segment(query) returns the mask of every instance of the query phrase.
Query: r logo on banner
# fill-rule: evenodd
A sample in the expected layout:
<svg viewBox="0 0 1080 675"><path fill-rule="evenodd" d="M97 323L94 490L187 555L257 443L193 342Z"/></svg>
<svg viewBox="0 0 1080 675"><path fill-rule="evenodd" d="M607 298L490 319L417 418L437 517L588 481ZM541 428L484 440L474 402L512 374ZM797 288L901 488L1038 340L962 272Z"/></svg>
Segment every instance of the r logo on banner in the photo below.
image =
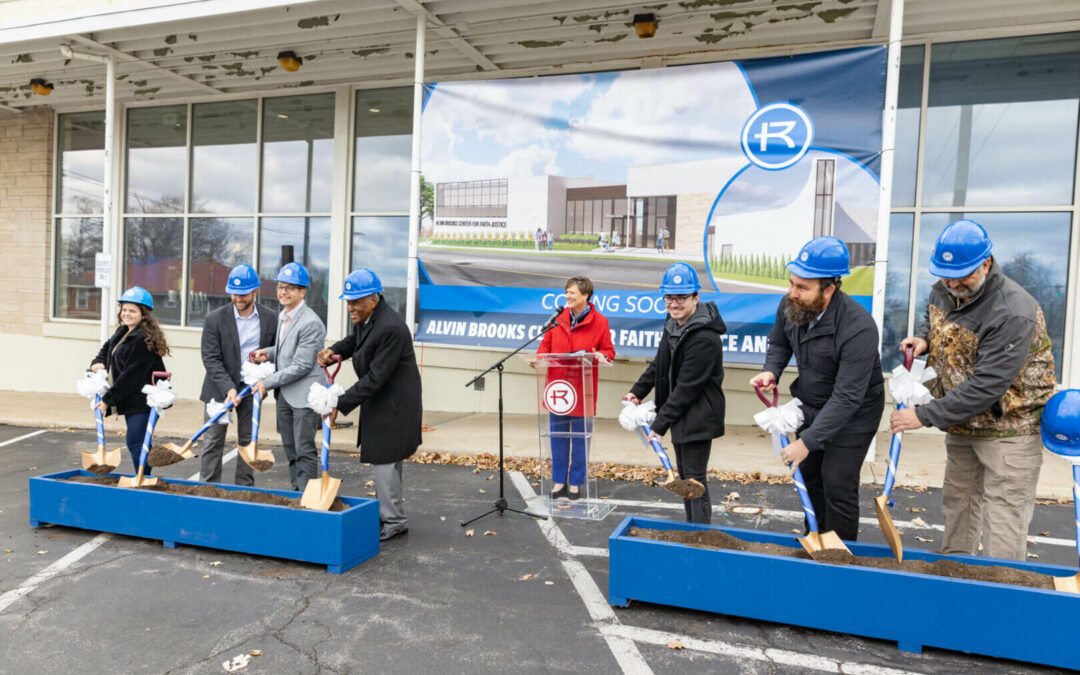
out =
<svg viewBox="0 0 1080 675"><path fill-rule="evenodd" d="M566 415L575 409L577 402L577 393L573 386L568 382L564 380L556 380L547 384L544 391L544 406L552 413L558 415Z"/></svg>
<svg viewBox="0 0 1080 675"><path fill-rule="evenodd" d="M814 130L812 122L806 112L799 107L789 103L777 102L759 108L745 123L741 136L741 144L745 155L755 165L767 170L777 170L786 168L795 164L805 155L813 142Z"/></svg>

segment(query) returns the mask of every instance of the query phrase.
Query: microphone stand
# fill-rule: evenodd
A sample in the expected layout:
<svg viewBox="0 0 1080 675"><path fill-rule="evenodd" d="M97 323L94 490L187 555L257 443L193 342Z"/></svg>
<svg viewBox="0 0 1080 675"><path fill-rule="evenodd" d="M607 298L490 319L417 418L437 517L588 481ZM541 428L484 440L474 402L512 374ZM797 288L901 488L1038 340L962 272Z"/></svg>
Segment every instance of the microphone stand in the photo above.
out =
<svg viewBox="0 0 1080 675"><path fill-rule="evenodd" d="M521 345L466 383L466 388L471 386L489 372L496 370L498 374L498 415L499 437L499 492L498 497L492 504L492 508L485 512L470 519L459 522L462 527L491 514L496 512L501 516L507 511L540 519L547 519L548 516L534 513L509 507L504 492L504 428L503 419L504 407L502 378L504 370L504 363L523 349L534 342L556 326L557 313L541 330L538 334Z"/></svg>

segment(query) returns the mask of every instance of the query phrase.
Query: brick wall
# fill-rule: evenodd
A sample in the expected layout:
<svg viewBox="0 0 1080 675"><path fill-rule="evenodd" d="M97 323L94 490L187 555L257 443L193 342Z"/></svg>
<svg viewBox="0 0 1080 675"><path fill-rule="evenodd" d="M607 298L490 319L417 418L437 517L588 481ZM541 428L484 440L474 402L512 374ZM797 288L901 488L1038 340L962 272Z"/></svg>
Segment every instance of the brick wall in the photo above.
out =
<svg viewBox="0 0 1080 675"><path fill-rule="evenodd" d="M0 111L0 269L4 270L5 292L0 293L0 333L40 335L48 312L49 273L50 213L54 114L52 110L43 109L16 114Z"/></svg>

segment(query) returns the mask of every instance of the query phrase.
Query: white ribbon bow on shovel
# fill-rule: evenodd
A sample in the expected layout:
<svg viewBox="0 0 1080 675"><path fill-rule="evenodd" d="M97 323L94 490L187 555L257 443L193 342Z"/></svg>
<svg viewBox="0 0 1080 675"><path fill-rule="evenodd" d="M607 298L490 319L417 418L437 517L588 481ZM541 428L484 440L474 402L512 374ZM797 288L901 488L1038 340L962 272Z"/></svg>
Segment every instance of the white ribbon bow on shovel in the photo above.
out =
<svg viewBox="0 0 1080 675"><path fill-rule="evenodd" d="M172 406L176 398L176 393L167 379L160 379L155 385L146 384L141 390L146 396L147 405L157 410L158 416L163 416L164 410Z"/></svg>
<svg viewBox="0 0 1080 675"><path fill-rule="evenodd" d="M212 398L206 405L206 412L210 420L227 406L227 402L218 402ZM234 420L234 415L231 408L230 412L222 416L217 420L217 424L227 425Z"/></svg>
<svg viewBox="0 0 1080 675"><path fill-rule="evenodd" d="M340 384L334 383L328 387L314 381L309 388L307 399L308 407L315 411L321 416L329 415L337 405L339 397L345 393L345 389Z"/></svg>
<svg viewBox="0 0 1080 675"><path fill-rule="evenodd" d="M106 370L102 369L101 370L85 373L84 377L76 381L76 389L81 396L91 399L91 408L94 405L93 400L95 396L104 395L109 388L108 377Z"/></svg>
<svg viewBox="0 0 1080 675"><path fill-rule="evenodd" d="M642 425L651 425L656 416L655 407L655 403L651 401L644 402L640 404L635 404L629 401L622 401L623 409L619 416L619 422L622 427L628 431L634 432Z"/></svg>
<svg viewBox="0 0 1080 675"><path fill-rule="evenodd" d="M246 385L252 386L275 372L275 363L267 361L260 363L247 362L243 363L241 370L241 378Z"/></svg>
<svg viewBox="0 0 1080 675"><path fill-rule="evenodd" d="M794 398L781 406L769 407L753 415L754 421L764 430L770 433L773 443L774 453L779 457L780 451L779 437L797 431L804 419L804 413L801 408L801 402L798 398Z"/></svg>
<svg viewBox="0 0 1080 675"><path fill-rule="evenodd" d="M926 367L926 361L913 360L910 371L903 364L897 365L892 371L892 376L889 382L889 390L892 397L895 402L904 404L907 408L928 403L934 398L924 383L935 378L936 374L933 368Z"/></svg>

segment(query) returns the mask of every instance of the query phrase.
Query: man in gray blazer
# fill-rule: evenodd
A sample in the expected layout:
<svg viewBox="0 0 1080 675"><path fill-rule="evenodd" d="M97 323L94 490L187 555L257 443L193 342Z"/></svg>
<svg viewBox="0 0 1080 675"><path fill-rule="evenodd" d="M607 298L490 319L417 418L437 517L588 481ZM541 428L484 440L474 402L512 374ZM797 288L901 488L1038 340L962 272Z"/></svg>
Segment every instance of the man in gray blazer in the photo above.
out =
<svg viewBox="0 0 1080 675"><path fill-rule="evenodd" d="M290 471L293 490L304 490L309 480L319 476L315 434L321 423L320 415L307 407L307 396L311 383L326 384L325 375L316 362L316 356L325 343L326 328L318 315L303 301L310 283L309 273L301 264L293 262L282 267L277 276L277 296L282 308L278 318L278 330L275 346L253 352L255 362L275 361L275 372L252 387L263 396L268 389L279 389L276 399L277 424Z"/></svg>
<svg viewBox="0 0 1080 675"><path fill-rule="evenodd" d="M241 367L253 351L272 345L276 336L277 317L270 312L258 310L257 299L261 281L256 271L249 265L241 264L231 270L225 290L230 299L230 304L215 309L205 317L201 341L201 353L205 374L200 399L205 403L212 399L219 403L236 402L237 391L242 389ZM207 482L222 482L222 460L227 424L215 424L203 435L203 448L200 458L200 480ZM251 443L252 399L246 396L235 408L238 441L241 446ZM234 481L236 485L254 486L254 472L248 464L237 458ZM204 412L204 420L210 417Z"/></svg>

